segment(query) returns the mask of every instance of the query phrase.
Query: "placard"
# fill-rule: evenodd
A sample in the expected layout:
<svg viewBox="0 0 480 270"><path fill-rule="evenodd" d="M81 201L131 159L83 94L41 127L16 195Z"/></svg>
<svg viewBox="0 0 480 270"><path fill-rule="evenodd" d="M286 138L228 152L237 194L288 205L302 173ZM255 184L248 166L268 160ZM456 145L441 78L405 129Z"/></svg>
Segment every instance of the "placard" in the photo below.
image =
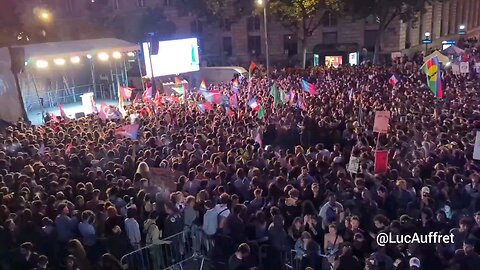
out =
<svg viewBox="0 0 480 270"><path fill-rule="evenodd" d="M475 70L477 74L480 74L480 63L475 63Z"/></svg>
<svg viewBox="0 0 480 270"><path fill-rule="evenodd" d="M452 73L455 75L459 75L460 73L460 66L457 64L452 64Z"/></svg>
<svg viewBox="0 0 480 270"><path fill-rule="evenodd" d="M379 133L387 133L388 131L390 115L391 115L390 111L376 111L375 115L374 126L373 131Z"/></svg>
<svg viewBox="0 0 480 270"><path fill-rule="evenodd" d="M478 160L480 160L480 131L477 131L476 136L475 142L473 155L473 159Z"/></svg>
<svg viewBox="0 0 480 270"><path fill-rule="evenodd" d="M461 74L465 74L469 73L469 62L461 62L460 65L460 72Z"/></svg>
<svg viewBox="0 0 480 270"><path fill-rule="evenodd" d="M377 173L383 173L387 172L388 168L388 151L386 150L376 150L375 153L375 157L374 172Z"/></svg>
<svg viewBox="0 0 480 270"><path fill-rule="evenodd" d="M355 174L359 172L360 166L360 158L358 157L351 156L350 159L347 169L350 172Z"/></svg>
<svg viewBox="0 0 480 270"><path fill-rule="evenodd" d="M158 187L163 190L167 190L171 192L175 191L177 187L175 182L179 180L177 179L184 174L183 173L178 171L173 170L169 168L154 168L150 167L150 175L151 177L150 181L150 185L152 185Z"/></svg>

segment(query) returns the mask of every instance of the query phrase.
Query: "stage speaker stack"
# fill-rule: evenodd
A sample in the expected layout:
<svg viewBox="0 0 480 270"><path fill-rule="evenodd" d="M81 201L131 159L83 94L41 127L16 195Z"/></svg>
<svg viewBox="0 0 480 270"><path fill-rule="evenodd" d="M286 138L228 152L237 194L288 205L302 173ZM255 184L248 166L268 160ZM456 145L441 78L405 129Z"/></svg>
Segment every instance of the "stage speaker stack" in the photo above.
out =
<svg viewBox="0 0 480 270"><path fill-rule="evenodd" d="M85 117L85 113L83 112L77 112L79 113L75 113L75 119L79 119Z"/></svg>
<svg viewBox="0 0 480 270"><path fill-rule="evenodd" d="M24 70L25 64L25 51L23 47L8 47L11 59L11 69L14 74L18 74L22 72Z"/></svg>

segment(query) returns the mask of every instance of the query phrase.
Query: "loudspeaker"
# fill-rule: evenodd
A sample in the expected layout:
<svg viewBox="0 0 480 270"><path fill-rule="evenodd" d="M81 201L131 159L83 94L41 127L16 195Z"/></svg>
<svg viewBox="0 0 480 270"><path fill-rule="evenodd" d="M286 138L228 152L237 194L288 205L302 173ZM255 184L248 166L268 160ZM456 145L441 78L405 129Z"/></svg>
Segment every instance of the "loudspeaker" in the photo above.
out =
<svg viewBox="0 0 480 270"><path fill-rule="evenodd" d="M85 117L85 113L83 112L77 112L79 113L75 113L75 119L79 119Z"/></svg>
<svg viewBox="0 0 480 270"><path fill-rule="evenodd" d="M25 51L23 47L9 47L9 52L11 59L11 69L14 74L17 74L23 71L25 66Z"/></svg>
<svg viewBox="0 0 480 270"><path fill-rule="evenodd" d="M155 38L153 38L150 44L151 55L157 55L159 50L159 41Z"/></svg>

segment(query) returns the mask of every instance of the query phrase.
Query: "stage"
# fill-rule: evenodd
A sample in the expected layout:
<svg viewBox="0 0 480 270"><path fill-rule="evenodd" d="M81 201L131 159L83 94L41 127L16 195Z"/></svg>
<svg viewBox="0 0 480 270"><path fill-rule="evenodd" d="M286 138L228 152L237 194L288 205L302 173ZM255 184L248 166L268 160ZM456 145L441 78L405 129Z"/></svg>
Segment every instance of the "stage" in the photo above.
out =
<svg viewBox="0 0 480 270"><path fill-rule="evenodd" d="M83 112L82 102L81 101L74 103L62 104L65 112L69 118L74 119L76 113ZM28 117L33 125L39 125L43 124L42 113L42 109L34 109L27 112ZM118 100L112 100L110 99L106 100L98 99L100 100L95 100L96 106L99 111L100 107L103 102L104 102L108 105L118 106ZM45 112L52 113L56 116L60 116L60 112L59 107L48 107L50 108L45 108Z"/></svg>

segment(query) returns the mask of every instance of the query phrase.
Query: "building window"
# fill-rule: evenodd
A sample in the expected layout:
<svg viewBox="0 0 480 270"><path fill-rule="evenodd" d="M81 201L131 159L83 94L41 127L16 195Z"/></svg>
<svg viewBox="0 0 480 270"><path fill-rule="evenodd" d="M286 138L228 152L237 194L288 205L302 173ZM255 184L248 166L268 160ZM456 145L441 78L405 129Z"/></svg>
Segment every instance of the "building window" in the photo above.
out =
<svg viewBox="0 0 480 270"><path fill-rule="evenodd" d="M379 22L379 17L374 15L369 15L369 16L365 18L365 24L369 25L378 24Z"/></svg>
<svg viewBox="0 0 480 270"><path fill-rule="evenodd" d="M368 49L366 50L373 51L378 34L378 30L365 30L364 33L364 47Z"/></svg>
<svg viewBox="0 0 480 270"><path fill-rule="evenodd" d="M69 14L73 12L73 3L72 1L74 0L67 0L63 1L64 3L64 11Z"/></svg>
<svg viewBox="0 0 480 270"><path fill-rule="evenodd" d="M283 41L285 54L288 56L296 55L298 52L298 44L296 36L295 36L291 34L287 34L289 35L284 35L284 39Z"/></svg>
<svg viewBox="0 0 480 270"><path fill-rule="evenodd" d="M201 21L199 20L195 20L191 22L191 30L193 34L201 34L203 31L203 25Z"/></svg>
<svg viewBox="0 0 480 270"><path fill-rule="evenodd" d="M233 52L232 47L232 37L223 37L223 51L225 56L232 56Z"/></svg>
<svg viewBox="0 0 480 270"><path fill-rule="evenodd" d="M229 19L226 19L222 20L221 26L224 31L230 32L231 30L231 26L232 24L230 20Z"/></svg>
<svg viewBox="0 0 480 270"><path fill-rule="evenodd" d="M324 32L323 35L323 44L336 44L337 42L337 32Z"/></svg>
<svg viewBox="0 0 480 270"><path fill-rule="evenodd" d="M322 21L324 27L333 27L337 25L337 19L335 15L331 12L325 12L323 16Z"/></svg>
<svg viewBox="0 0 480 270"><path fill-rule="evenodd" d="M248 31L259 31L260 29L260 17L256 15L254 16L248 17L247 22L247 27Z"/></svg>
<svg viewBox="0 0 480 270"><path fill-rule="evenodd" d="M120 9L120 7L119 0L114 0L113 3L115 11L116 10Z"/></svg>
<svg viewBox="0 0 480 270"><path fill-rule="evenodd" d="M137 6L140 7L145 7L146 6L145 3L146 0L137 0Z"/></svg>
<svg viewBox="0 0 480 270"><path fill-rule="evenodd" d="M248 36L248 49L250 54L255 56L259 56L261 53L261 40L260 36Z"/></svg>

